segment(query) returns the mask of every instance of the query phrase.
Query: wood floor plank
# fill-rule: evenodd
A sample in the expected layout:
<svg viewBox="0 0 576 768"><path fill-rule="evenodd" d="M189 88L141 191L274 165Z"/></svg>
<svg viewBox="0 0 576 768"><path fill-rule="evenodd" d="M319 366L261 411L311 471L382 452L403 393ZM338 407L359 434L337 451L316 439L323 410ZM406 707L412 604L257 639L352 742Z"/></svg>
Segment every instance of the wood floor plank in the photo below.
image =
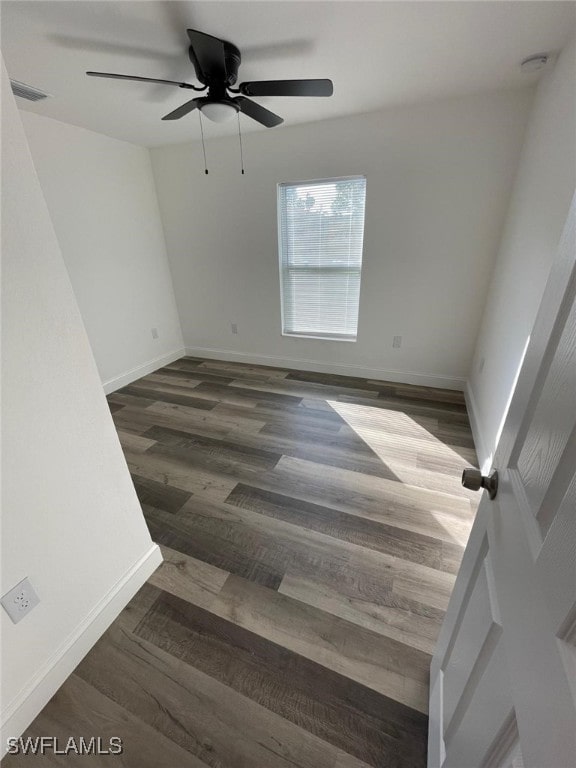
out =
<svg viewBox="0 0 576 768"><path fill-rule="evenodd" d="M142 588L135 594L111 626L114 628L119 628L126 632L132 632L153 606L159 595L159 590L149 582L144 584ZM90 652L92 654L93 648Z"/></svg>
<svg viewBox="0 0 576 768"><path fill-rule="evenodd" d="M372 398L376 399L379 393L368 390L349 388L333 383L329 385L325 384L308 383L287 378L285 379L271 380L264 382L247 379L240 379L232 382L232 386L244 388L263 393L274 393L280 395L311 398L317 397L323 399L342 396Z"/></svg>
<svg viewBox="0 0 576 768"><path fill-rule="evenodd" d="M406 599L402 600L389 589L381 588L372 594L357 588L347 589L312 575L294 574L288 571L277 590L283 594L408 645L432 656L441 626L444 612Z"/></svg>
<svg viewBox="0 0 576 768"><path fill-rule="evenodd" d="M325 454L345 460L356 461L375 459L380 463L373 451L358 435L345 433L340 429L333 431L329 431L315 427L308 429L302 430L296 425L286 429L281 425L269 424L255 435L234 434L234 440L238 443L249 447L253 445L270 446L279 446L272 450L295 456L297 451L316 451L316 459L325 459ZM280 426L276 429L267 428L273 426Z"/></svg>
<svg viewBox="0 0 576 768"><path fill-rule="evenodd" d="M319 384L328 385L336 383L343 387L351 389L359 389L378 392L387 383L383 382L371 381L357 377L350 376L321 373L309 371L291 371L286 378L292 380L303 382L311 382Z"/></svg>
<svg viewBox="0 0 576 768"><path fill-rule="evenodd" d="M424 714L428 712L428 687L430 656L412 647L282 594L274 592L235 576L230 576L210 608L212 613L319 664Z"/></svg>
<svg viewBox="0 0 576 768"><path fill-rule="evenodd" d="M216 360L205 360L202 361L200 368L212 371L228 371L233 378L240 378L245 377L255 379L262 378L269 379L286 378L288 371L277 367L228 362Z"/></svg>
<svg viewBox="0 0 576 768"><path fill-rule="evenodd" d="M344 755L341 751L311 733L260 705L192 666L167 653L155 645L114 626L80 666L77 674L120 704L137 710L141 720L150 725L184 750L202 760L202 765L213 767L250 768L333 768L335 761ZM157 765L179 768L179 764L163 762Z"/></svg>
<svg viewBox="0 0 576 768"><path fill-rule="evenodd" d="M465 549L464 545L443 541L442 544L442 561L441 570L451 573L457 573L462 561Z"/></svg>
<svg viewBox="0 0 576 768"><path fill-rule="evenodd" d="M238 416L261 421L268 427L273 426L297 429L303 428L303 434L310 430L319 430L319 436L329 439L338 433L344 423L341 417L331 409L330 411L306 408L301 405L283 405L279 407L275 403L255 401L252 408L247 408L245 404L233 404L226 402L219 402L214 411L215 415L223 415L233 418Z"/></svg>
<svg viewBox="0 0 576 768"><path fill-rule="evenodd" d="M441 475L447 475L459 480L458 476L464 468L475 465L475 459L469 459L464 452L473 455L471 450L462 449L462 453L456 454L455 452L451 455L440 455L431 451L420 451L417 453L416 468L426 470L426 476L431 472Z"/></svg>
<svg viewBox="0 0 576 768"><path fill-rule="evenodd" d="M405 384L395 383L393 386L394 394L398 397L403 397L423 399L431 401L434 403L443 402L456 404L460 406L465 406L465 400L464 392L460 390L438 388L434 387L420 386L412 384Z"/></svg>
<svg viewBox="0 0 576 768"><path fill-rule="evenodd" d="M174 426L181 429L189 425L203 425L216 433L221 429L231 431L238 430L250 432L258 432L265 425L265 421L260 420L254 421L249 418L235 417L230 419L211 411L201 414L195 409L180 405L161 402L156 402L146 408L149 413L156 415L167 415L176 419L178 423Z"/></svg>
<svg viewBox="0 0 576 768"><path fill-rule="evenodd" d="M177 388L170 388L169 385L158 385L142 380L119 390L121 394L129 394L136 397L143 397L149 400L167 403L182 405L201 410L210 410L215 406L214 402L193 396L186 391L176 391Z"/></svg>
<svg viewBox="0 0 576 768"><path fill-rule="evenodd" d="M440 422L434 434L436 439L458 452L460 447L471 449L473 452L472 456L475 456L475 446L473 437L469 425L448 424ZM477 460L473 459L472 463L477 466Z"/></svg>
<svg viewBox="0 0 576 768"><path fill-rule="evenodd" d="M328 400L327 402L333 412L338 414L344 423L340 432L358 436L359 429L364 428L376 436L380 434L413 437L428 440L434 444L437 443L436 433L439 428L437 418L423 417L413 418L402 411L377 408L365 404L345 403L338 401Z"/></svg>
<svg viewBox="0 0 576 768"><path fill-rule="evenodd" d="M220 569L205 562L194 558L165 546L160 545L163 558L163 562L149 579L149 583L163 590L204 608L209 608L229 576L229 572Z"/></svg>
<svg viewBox="0 0 576 768"><path fill-rule="evenodd" d="M439 440L436 433L440 428L421 419L415 421L403 412L385 410L357 404L330 401L334 410L354 433L362 439L386 461L385 452L399 460L403 448L409 448L412 454L440 458L446 462L455 461L458 469L461 460L465 458L468 463L476 463L475 451L468 449L456 450L448 444Z"/></svg>
<svg viewBox="0 0 576 768"><path fill-rule="evenodd" d="M203 472L198 470L191 472L189 466L182 466L167 458L160 455L142 454L136 454L126 451L125 456L131 474L193 494L200 495L208 499L224 499L231 492L237 481L233 478L228 478L212 473Z"/></svg>
<svg viewBox="0 0 576 768"><path fill-rule="evenodd" d="M197 398L212 404L213 407L224 402L230 405L248 410L255 408L258 403L256 397L247 396L246 392L240 391L237 394L228 384L228 378L219 382L217 377L213 377L214 381L200 377L195 379L193 376L196 371L190 372L190 376L187 380L182 382L183 387L191 387L190 392ZM207 387L199 386L204 384L208 385Z"/></svg>
<svg viewBox="0 0 576 768"><path fill-rule="evenodd" d="M319 459L319 450L326 451L328 456L343 460L351 460L373 459L374 455L370 448L357 437L353 438L347 435L342 436L338 430L328 430L313 428L301 430L296 425L286 430L261 429L257 432L243 432L236 430L232 439L236 444L248 448L258 448L288 455L316 451L315 456ZM215 412L220 415L218 407ZM226 411L226 415L233 416Z"/></svg>
<svg viewBox="0 0 576 768"><path fill-rule="evenodd" d="M125 450L129 450L134 453L143 453L155 443L156 441L118 428L117 432L122 446Z"/></svg>
<svg viewBox="0 0 576 768"><path fill-rule="evenodd" d="M230 423L207 421L205 417L208 412L196 411L189 413L179 412L172 409L166 410L162 408L154 410L154 406L163 404L151 402L145 407L136 407L128 405L118 412L111 415L117 428L126 431L134 432L138 429L138 434L141 434L153 426L166 426L184 431L188 430L210 437L225 436L235 429Z"/></svg>
<svg viewBox="0 0 576 768"><path fill-rule="evenodd" d="M250 448L258 446L268 451L311 461L393 480L397 480L397 475L384 463L358 438L352 440L333 432L324 438L316 429L303 434L295 430L285 432L289 437L272 434L272 430L263 429L256 434L248 434L237 431L229 437L236 445Z"/></svg>
<svg viewBox="0 0 576 768"><path fill-rule="evenodd" d="M116 391L107 397L109 403L117 404L123 406L132 406L136 408L143 408L153 404L155 400L133 395L127 394L120 391Z"/></svg>
<svg viewBox="0 0 576 768"><path fill-rule="evenodd" d="M236 530L223 524L208 524L198 516L194 517L192 522L187 524L179 518L168 522L165 515L155 510L144 509L145 515L152 536L155 541L177 551L230 573L234 573L275 590L280 585L284 572L284 564L272 546L265 557L259 557L261 540L246 531L241 531L235 536ZM206 508L207 502L202 500L202 509Z"/></svg>
<svg viewBox="0 0 576 768"><path fill-rule="evenodd" d="M137 635L270 710L371 765L378 766L424 766L427 717L358 683L196 606L164 593L135 631Z"/></svg>
<svg viewBox="0 0 576 768"><path fill-rule="evenodd" d="M433 591L444 598L454 584L454 575L426 566L330 537L324 534L221 502L214 502L193 496L175 516L156 510L146 515L153 537L159 542L228 571L276 589L286 572L315 576L346 591L354 589L353 595L369 594L387 604L389 590L394 579L403 579L402 584L419 584L423 595Z"/></svg>
<svg viewBox="0 0 576 768"><path fill-rule="evenodd" d="M283 456L274 470L266 473L251 485L289 494L296 498L317 503L326 502L330 507L436 538L459 544L466 544L473 516L468 499L404 484L390 480L300 459Z"/></svg>
<svg viewBox="0 0 576 768"><path fill-rule="evenodd" d="M463 517L469 520L472 515L469 502L466 498L447 493L439 492L408 486L404 483L392 482L376 477L366 476L361 473L333 468L312 462L283 456L274 472L298 475L302 480L313 479L318 475L320 465L323 476L339 486L348 487L366 495L379 494L381 500L385 503L402 498L413 504L415 508L421 508L429 512L442 512L446 514L453 513L457 519Z"/></svg>
<svg viewBox="0 0 576 768"><path fill-rule="evenodd" d="M307 408L307 418L312 419L311 424L314 424L313 419L328 420L339 422L341 421L334 409L328 406L326 400L317 399L313 400L303 398L296 404L292 403L287 405L284 401L268 400L264 402L260 401L259 408L266 408L271 419L274 413L278 418L284 414L292 416L295 415L301 415L305 407L304 403L314 403L315 406L313 414L311 406Z"/></svg>
<svg viewBox="0 0 576 768"><path fill-rule="evenodd" d="M319 465L327 465L356 472L362 475L378 477L405 483L416 489L420 487L425 491L436 490L457 500L461 497L468 499L467 507L472 503L476 506L477 500L470 491L461 488L461 468L468 465L466 461L460 460L461 464L451 475L436 473L410 466L410 460L397 462L393 447L389 452L388 463L377 455L370 447L357 436L353 439L348 433L343 437L336 434L323 438L310 431L298 438L296 429L285 431L293 437L278 436L283 432L265 427L256 434L245 434L237 431L232 439L238 445L242 445L248 447L259 446L295 458L307 460ZM418 454L415 449L410 455L412 464L416 464ZM317 474L322 474L322 468L317 466Z"/></svg>
<svg viewBox="0 0 576 768"><path fill-rule="evenodd" d="M405 463L395 464L384 462L370 449L341 450L338 439L331 445L323 445L321 440L313 441L305 438L299 439L293 439L284 452L286 456L313 462L319 465L319 472L321 473L321 466L326 465L333 467L389 480L399 481L398 471L405 469ZM263 439L267 434L263 429L261 433Z"/></svg>
<svg viewBox="0 0 576 768"><path fill-rule="evenodd" d="M359 517L324 506L294 499L293 497L239 483L227 498L226 503L248 509L347 541L372 549L426 565L441 570L452 567L453 563L450 559L443 560L442 541L390 525Z"/></svg>
<svg viewBox="0 0 576 768"><path fill-rule="evenodd" d="M177 512L190 497L191 493L151 479L132 473L132 478L136 492L141 504L151 508L156 508L171 513Z"/></svg>
<svg viewBox="0 0 576 768"><path fill-rule="evenodd" d="M391 557L383 553L357 548L349 543L347 546L354 548L346 565L346 570L350 573L356 573L361 581L365 590L369 584L371 589L376 590L378 581L384 574L392 580L393 591L397 583L408 583L414 586L413 592L410 599L416 603L425 607L424 612L428 616L428 607L433 606L445 611L447 604L446 598L450 595L455 583L455 574L430 568L424 565L415 563L396 557ZM384 599L384 604L389 604L389 598L388 593ZM428 598L433 593L438 599L433 601ZM342 587L343 593L347 591L346 587Z"/></svg>
<svg viewBox="0 0 576 768"><path fill-rule="evenodd" d="M290 380L313 382L329 386L336 385L351 388L368 390L395 396L399 398L403 396L416 397L437 402L447 402L461 405L465 403L463 392L457 390L453 390L402 384L383 380L371 379L364 379L357 377L302 371L291 371L287 377Z"/></svg>
<svg viewBox="0 0 576 768"><path fill-rule="evenodd" d="M397 481L411 488L420 488L426 491L435 491L454 498L467 500L470 512L474 513L479 503L479 498L476 492L463 488L461 483L462 469L469 465L466 461L462 461L459 466L449 473L442 473L425 469L423 467L409 466L402 462L398 463L389 458L386 463L390 471L394 473Z"/></svg>
<svg viewBox="0 0 576 768"><path fill-rule="evenodd" d="M225 385L229 384L233 379L217 372L208 372L198 366L191 370L186 370L178 369L168 366L160 369L147 377L149 379L155 381L163 381L165 384L169 381L181 383L187 386L194 386L203 381Z"/></svg>
<svg viewBox="0 0 576 768"><path fill-rule="evenodd" d="M206 478L214 478L218 481L226 482L233 479L248 481L257 478L262 474L267 471L266 466L258 466L248 457L243 461L226 457L226 448L214 449L209 452L200 447L196 448L188 448L174 447L158 442L146 452L146 456L151 459L160 459L168 463L174 471L182 473L188 472L192 469L196 472L201 472ZM279 461L280 455L271 454L267 462L273 465Z"/></svg>
<svg viewBox="0 0 576 768"><path fill-rule="evenodd" d="M387 401L393 398L400 401L408 406L417 406L422 405L433 408L439 412L447 414L458 414L463 415L467 420L467 415L465 402L463 398L458 399L451 397L447 399L440 396L436 398L430 397L430 393L423 388L408 386L401 388L395 386L393 394L388 391L382 392L378 395L378 399Z"/></svg>
<svg viewBox="0 0 576 768"><path fill-rule="evenodd" d="M181 364L201 366L205 363L205 358L193 356L194 355L185 355L170 364L173 365L179 365Z"/></svg>
<svg viewBox="0 0 576 768"><path fill-rule="evenodd" d="M441 408L436 405L423 400L413 399L399 399L391 395L385 397L380 395L376 398L368 398L359 396L339 395L336 399L340 402L374 407L392 411L398 411L406 414L415 419L422 417L438 419L439 424L464 426L469 428L469 420L466 410L459 408L455 409L449 406Z"/></svg>
<svg viewBox="0 0 576 768"><path fill-rule="evenodd" d="M201 368L211 371L228 371L234 379L240 378L259 379L282 379L286 378L288 371L283 368L269 365L259 365L247 363L232 363L221 360L202 360Z"/></svg>
<svg viewBox="0 0 576 768"><path fill-rule="evenodd" d="M326 414L319 418L315 419L303 414L301 419L295 414L293 409L292 413L281 412L284 418L268 418L265 426L261 432L282 437L290 437L304 440L309 439L313 440L334 439L335 435L339 435L342 424L341 420L336 419L330 420L326 419Z"/></svg>
<svg viewBox="0 0 576 768"><path fill-rule="evenodd" d="M103 745L108 745L110 737L121 737L123 742L123 755L89 756L72 752L65 755L48 754L41 757L32 755L8 756L2 761L3 768L18 768L31 765L58 766L77 768L88 764L97 768L106 768L115 764L131 768L158 768L162 766L177 766L181 768L207 768L207 764L163 734L152 725L146 723L74 673L58 691L50 703L25 733L25 738L49 735L57 738L62 750L71 735L78 739L83 735L88 742L91 736L101 736Z"/></svg>
<svg viewBox="0 0 576 768"><path fill-rule="evenodd" d="M302 398L298 396L273 392L267 390L257 389L242 386L242 381L240 380L227 386L222 386L205 382L201 383L196 388L199 394L202 393L214 400L235 404L240 401L249 404L256 402L270 402L289 405L298 405Z"/></svg>
<svg viewBox="0 0 576 768"><path fill-rule="evenodd" d="M328 411L332 413L333 409L328 400L317 398L303 398L300 404L301 407L306 409L310 411Z"/></svg>
<svg viewBox="0 0 576 768"><path fill-rule="evenodd" d="M441 623L448 598L454 585L454 575L377 552L360 549L353 545L343 545L338 559L333 552L334 561L318 559L316 567L312 568L309 562L304 557L287 564L285 577L309 580L322 590L335 591L348 603L363 607L378 617L380 608L397 610L410 615L417 621L421 617ZM412 591L410 596L403 596L394 588L397 583ZM323 540L323 534L315 534Z"/></svg>
<svg viewBox="0 0 576 768"><path fill-rule="evenodd" d="M428 582L420 578L407 570L394 576L392 584L392 591L398 598L419 601L427 605L443 611L447 610L449 600L453 589L454 583L447 580L436 579L433 583Z"/></svg>
<svg viewBox="0 0 576 768"><path fill-rule="evenodd" d="M230 439L214 439L192 433L159 426L149 428L143 436L151 441L151 446L157 442L165 446L187 450L192 452L201 451L206 455L231 461L257 469L272 469L277 464L281 457L281 452L246 445L245 443L239 444L233 434Z"/></svg>

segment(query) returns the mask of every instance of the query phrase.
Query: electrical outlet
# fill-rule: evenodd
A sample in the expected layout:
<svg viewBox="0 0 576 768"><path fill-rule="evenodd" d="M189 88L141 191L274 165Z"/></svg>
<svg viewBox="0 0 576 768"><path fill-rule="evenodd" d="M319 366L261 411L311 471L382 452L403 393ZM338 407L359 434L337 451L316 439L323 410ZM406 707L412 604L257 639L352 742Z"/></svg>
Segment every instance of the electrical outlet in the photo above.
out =
<svg viewBox="0 0 576 768"><path fill-rule="evenodd" d="M159 334L158 333L158 329L156 328L152 328L151 330L151 334L153 339L158 339Z"/></svg>
<svg viewBox="0 0 576 768"><path fill-rule="evenodd" d="M20 582L11 590L4 595L0 601L13 622L17 623L33 609L40 601L38 597L27 578Z"/></svg>
<svg viewBox="0 0 576 768"><path fill-rule="evenodd" d="M393 345L392 343L393 348L400 348L401 346L402 340L402 336L393 336Z"/></svg>
<svg viewBox="0 0 576 768"><path fill-rule="evenodd" d="M232 334L237 335L238 333L238 327L236 323L231 323L231 330Z"/></svg>

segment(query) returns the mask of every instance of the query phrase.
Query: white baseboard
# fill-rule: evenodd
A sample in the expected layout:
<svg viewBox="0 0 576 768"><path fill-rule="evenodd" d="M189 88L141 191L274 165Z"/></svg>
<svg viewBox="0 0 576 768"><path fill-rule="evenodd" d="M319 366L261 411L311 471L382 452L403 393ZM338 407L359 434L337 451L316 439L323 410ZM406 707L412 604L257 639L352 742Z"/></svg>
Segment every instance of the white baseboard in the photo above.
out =
<svg viewBox="0 0 576 768"><path fill-rule="evenodd" d="M184 347L171 352L149 361L118 376L103 382L104 393L107 395L156 370L182 357L185 353Z"/></svg>
<svg viewBox="0 0 576 768"><path fill-rule="evenodd" d="M467 382L464 392L466 404L479 465L483 472L487 472L492 459L492 454L488 451L481 424L479 413L474 394L469 382Z"/></svg>
<svg viewBox="0 0 576 768"><path fill-rule="evenodd" d="M403 372L342 363L327 363L304 359L288 358L258 354L246 353L223 349L187 347L185 351L186 355L226 361L285 368L289 368L322 373L329 373L424 386L451 389L461 391L465 389L466 381L465 377L458 377L410 372Z"/></svg>
<svg viewBox="0 0 576 768"><path fill-rule="evenodd" d="M155 543L148 550L122 577L99 602L53 655L39 670L19 694L5 709L2 714L0 758L7 748L7 738L21 735L80 662L140 588L162 562L161 551Z"/></svg>

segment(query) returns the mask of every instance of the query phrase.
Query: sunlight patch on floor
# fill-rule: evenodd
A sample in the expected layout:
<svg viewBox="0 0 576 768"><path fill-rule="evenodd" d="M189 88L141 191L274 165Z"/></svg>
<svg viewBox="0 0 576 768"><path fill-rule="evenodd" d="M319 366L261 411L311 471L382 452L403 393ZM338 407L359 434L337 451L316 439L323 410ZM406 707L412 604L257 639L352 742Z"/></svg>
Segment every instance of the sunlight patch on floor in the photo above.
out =
<svg viewBox="0 0 576 768"><path fill-rule="evenodd" d="M350 428L392 472L398 481L405 485L470 499L470 514L461 512L457 514L430 509L430 515L449 533L452 540L463 546L467 543L470 525L476 510L478 500L472 492L464 489L461 484L462 470L472 464L474 453L472 449L460 449L464 456L459 453L457 448L448 445L434 435L432 430L437 426L437 419L419 417L417 421L405 413L368 406L327 400L328 404L337 412Z"/></svg>
<svg viewBox="0 0 576 768"><path fill-rule="evenodd" d="M328 404L333 408L350 427L374 452L385 464L389 461L397 463L400 456L413 457L412 466L416 466L417 455L435 458L454 466L455 470L469 466L469 460L463 458L457 450L441 441L428 429L405 413L367 406L328 400ZM433 428L435 420L429 419L429 427ZM421 422L426 423L422 418Z"/></svg>

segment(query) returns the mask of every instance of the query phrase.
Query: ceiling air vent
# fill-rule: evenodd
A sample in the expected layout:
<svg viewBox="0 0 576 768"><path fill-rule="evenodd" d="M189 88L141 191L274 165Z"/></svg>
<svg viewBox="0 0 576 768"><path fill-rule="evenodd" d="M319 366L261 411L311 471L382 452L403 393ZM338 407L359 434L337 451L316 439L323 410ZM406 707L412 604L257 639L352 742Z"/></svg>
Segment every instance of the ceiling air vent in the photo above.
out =
<svg viewBox="0 0 576 768"><path fill-rule="evenodd" d="M33 87L15 80L10 80L12 91L14 95L32 101L39 101L46 98L50 95Z"/></svg>

